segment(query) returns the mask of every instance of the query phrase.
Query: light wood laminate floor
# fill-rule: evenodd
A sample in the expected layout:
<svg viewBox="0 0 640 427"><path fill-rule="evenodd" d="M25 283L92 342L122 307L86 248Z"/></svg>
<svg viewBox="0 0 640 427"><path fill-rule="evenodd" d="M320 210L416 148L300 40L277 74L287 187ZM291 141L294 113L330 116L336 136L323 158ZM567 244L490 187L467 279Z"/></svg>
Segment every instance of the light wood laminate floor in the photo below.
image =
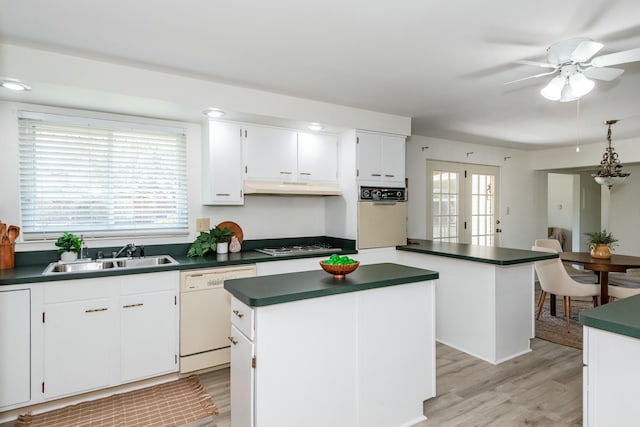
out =
<svg viewBox="0 0 640 427"><path fill-rule="evenodd" d="M437 381L437 397L424 402L424 412L428 419L415 427L490 426L494 427L533 426L555 427L566 426L582 426L582 351L572 348L533 338L532 343L533 351L527 354L498 365L493 365L441 344L437 344ZM226 427L230 425L229 401L229 370L225 369L201 375L202 384L209 390L220 412L218 416L189 424L188 427Z"/></svg>

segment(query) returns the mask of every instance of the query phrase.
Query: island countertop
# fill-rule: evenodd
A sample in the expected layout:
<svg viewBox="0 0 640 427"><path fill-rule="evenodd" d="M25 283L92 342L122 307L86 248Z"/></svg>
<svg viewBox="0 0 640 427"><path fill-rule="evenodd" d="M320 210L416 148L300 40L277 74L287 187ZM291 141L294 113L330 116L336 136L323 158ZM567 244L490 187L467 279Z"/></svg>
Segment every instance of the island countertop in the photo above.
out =
<svg viewBox="0 0 640 427"><path fill-rule="evenodd" d="M582 311L579 315L580 323L586 326L635 338L640 338L640 316L637 315L640 311L640 294L632 297L616 300L615 302L600 306L595 308Z"/></svg>
<svg viewBox="0 0 640 427"><path fill-rule="evenodd" d="M547 259L557 258L558 254L526 250L505 248L499 247L480 246L460 243L440 242L429 240L409 239L409 244L403 246L399 246L395 249L402 251L407 251L454 258L470 261L499 265L510 265L526 263Z"/></svg>
<svg viewBox="0 0 640 427"><path fill-rule="evenodd" d="M438 279L438 272L391 263L381 263L360 266L357 270L347 275L345 279L336 279L331 275L323 270L319 270L228 280L224 281L224 288L240 301L252 307L256 307L345 293Z"/></svg>

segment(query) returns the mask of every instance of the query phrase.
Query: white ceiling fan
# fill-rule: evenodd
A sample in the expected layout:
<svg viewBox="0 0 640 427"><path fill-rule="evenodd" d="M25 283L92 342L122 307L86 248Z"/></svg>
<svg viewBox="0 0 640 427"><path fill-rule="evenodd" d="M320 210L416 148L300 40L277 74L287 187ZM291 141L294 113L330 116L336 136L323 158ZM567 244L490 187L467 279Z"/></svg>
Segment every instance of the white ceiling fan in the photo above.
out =
<svg viewBox="0 0 640 427"><path fill-rule="evenodd" d="M541 90L541 94L546 98L551 100L565 102L576 100L590 92L595 84L591 79L610 81L620 76L625 70L618 68L612 68L608 66L640 61L640 48L632 49L604 55L593 57L604 45L584 37L565 40L555 43L547 49L547 63L523 60L515 61L515 63L552 69L550 71L507 82L509 84L535 78L559 73Z"/></svg>

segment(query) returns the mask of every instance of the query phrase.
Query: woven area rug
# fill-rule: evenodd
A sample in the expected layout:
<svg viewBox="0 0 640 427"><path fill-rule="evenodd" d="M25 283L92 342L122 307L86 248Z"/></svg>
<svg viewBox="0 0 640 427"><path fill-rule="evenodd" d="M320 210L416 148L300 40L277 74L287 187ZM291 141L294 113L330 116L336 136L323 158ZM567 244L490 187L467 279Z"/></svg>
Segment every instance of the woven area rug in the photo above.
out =
<svg viewBox="0 0 640 427"><path fill-rule="evenodd" d="M540 339L575 348L582 349L582 327L579 322L579 312L583 310L593 308L593 303L591 298L571 298L571 306L570 329L567 333L563 301L562 297L556 296L556 317L550 315L550 299L547 295L540 318L535 324L535 336ZM536 305L539 297L539 288L537 288L535 301Z"/></svg>
<svg viewBox="0 0 640 427"><path fill-rule="evenodd" d="M27 414L18 416L17 426L44 426L48 427L91 426L109 427L114 426L132 427L137 426L177 426L208 417L219 413L210 395L202 386L197 376L191 376L182 379L146 388L91 401L84 402L36 415Z"/></svg>

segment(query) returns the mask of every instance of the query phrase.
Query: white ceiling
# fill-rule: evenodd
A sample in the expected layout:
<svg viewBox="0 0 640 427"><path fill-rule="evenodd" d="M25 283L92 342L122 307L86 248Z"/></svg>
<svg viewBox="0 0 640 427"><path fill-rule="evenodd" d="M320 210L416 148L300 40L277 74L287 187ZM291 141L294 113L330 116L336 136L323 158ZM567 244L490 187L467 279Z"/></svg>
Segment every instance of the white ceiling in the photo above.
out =
<svg viewBox="0 0 640 427"><path fill-rule="evenodd" d="M606 129L601 121L614 118L623 119L614 129L614 139L640 136L640 62L621 65L625 73L612 82L597 81L595 89L581 100L579 124L576 102L562 103L545 100L538 92L550 78L543 77L506 86L502 83L544 71L535 67L512 63L519 59L546 61L545 49L556 41L577 36L588 37L605 44L599 55L640 47L640 4L635 0L540 0L536 1L490 0L395 0L297 0L187 0L115 0L100 2L81 0L0 0L0 41L152 67L211 80L354 107L412 117L412 133L460 141L527 148L575 144L579 129L581 143L605 141Z"/></svg>

